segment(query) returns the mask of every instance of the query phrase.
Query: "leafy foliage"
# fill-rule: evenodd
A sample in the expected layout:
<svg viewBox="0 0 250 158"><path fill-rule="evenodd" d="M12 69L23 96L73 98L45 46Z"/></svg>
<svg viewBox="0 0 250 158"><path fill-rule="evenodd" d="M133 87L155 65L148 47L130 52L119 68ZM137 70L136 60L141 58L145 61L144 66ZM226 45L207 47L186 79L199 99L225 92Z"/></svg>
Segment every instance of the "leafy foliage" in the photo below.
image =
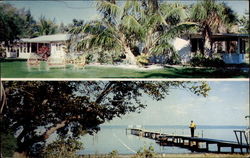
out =
<svg viewBox="0 0 250 158"><path fill-rule="evenodd" d="M240 32L243 33L247 33L245 34L249 33L250 29L249 20L249 12L246 12L245 15L242 16L239 21L239 24L241 28L240 27Z"/></svg>
<svg viewBox="0 0 250 158"><path fill-rule="evenodd" d="M59 158L57 157L65 158L69 158L67 157L73 158L77 158L79 157L76 153L78 150L83 149L83 144L74 138L70 138L66 139L63 137L61 137L52 143L47 145L44 150L43 155L43 157L48 158Z"/></svg>
<svg viewBox="0 0 250 158"><path fill-rule="evenodd" d="M9 44L9 42L13 42L15 40L22 38L29 38L42 35L46 35L53 34L58 32L58 27L55 23L55 22L51 20L47 20L44 16L41 16L39 22L36 21L33 17L30 12L30 10L21 9L17 9L12 6L12 5L5 3L0 3L0 41L2 41L6 43L4 44Z"/></svg>
<svg viewBox="0 0 250 158"><path fill-rule="evenodd" d="M149 56L155 53L172 52L173 50L170 41L174 38L182 34L191 28L195 26L195 24L190 22L183 22L186 17L184 12L185 6L176 4L166 3L157 6L158 10L150 12L145 1L126 1L123 6L118 5L112 2L106 1L99 1L96 8L104 15L102 21L93 21L88 23L83 26L73 28L70 32L73 34L72 39L72 43L77 43L77 49L87 51L96 51L100 50L105 51L121 52L125 54L128 61L133 64L137 64L135 57L142 54L148 54ZM134 47L140 48L138 52L134 51ZM150 0L148 4L151 4Z"/></svg>
<svg viewBox="0 0 250 158"><path fill-rule="evenodd" d="M230 28L237 23L237 17L233 10L224 3L218 3L214 0L204 0L202 1L197 3L191 6L190 11L190 20L197 23L199 27L199 31L198 32L202 34L204 43L204 50L201 50L204 55L207 56L211 56L212 54L212 46L211 37L213 33L225 33L230 32Z"/></svg>
<svg viewBox="0 0 250 158"><path fill-rule="evenodd" d="M34 34L35 36L48 35L54 34L57 33L58 29L58 27L55 23L54 21L47 19L43 16L41 16L38 23L37 22L36 28L37 26L37 30Z"/></svg>
<svg viewBox="0 0 250 158"><path fill-rule="evenodd" d="M107 81L61 82L42 82L38 81L34 82L27 82L7 81L3 83L7 97L7 105L3 112L4 125L1 130L11 130L15 133L17 141L17 152L25 152L31 155L35 153L39 153L39 150L43 148L46 139L50 137L51 134L55 133L66 138L76 138L86 133L92 134L100 130L99 125L106 121L111 120L115 117L120 117L131 112L139 112L147 106L143 101L143 97L149 97L155 100L162 100L168 95L171 88L180 88L187 89L197 95L206 96L210 88L205 82L174 82L132 81Z"/></svg>
<svg viewBox="0 0 250 158"><path fill-rule="evenodd" d="M225 62L221 59L217 57L218 58L213 58L207 57L200 55L193 57L190 61L191 66L197 67L195 66L202 67L225 67Z"/></svg>
<svg viewBox="0 0 250 158"><path fill-rule="evenodd" d="M9 131L10 130L3 132L1 129L0 133L1 143L1 150L4 157L11 157L13 154L16 148L17 148L16 139L13 134L13 132Z"/></svg>
<svg viewBox="0 0 250 158"><path fill-rule="evenodd" d="M145 65L149 64L149 56L147 54L143 54L138 56L137 57L137 61L139 64L140 65Z"/></svg>
<svg viewBox="0 0 250 158"><path fill-rule="evenodd" d="M140 149L135 156L132 157L134 158L152 158L156 157L156 152L155 154L153 146L150 145L147 149L146 147Z"/></svg>
<svg viewBox="0 0 250 158"><path fill-rule="evenodd" d="M30 11L29 10L25 10L23 9L19 10L13 7L9 4L4 3L0 3L0 41L8 42L23 37L32 37L32 36L35 31L35 21L31 15Z"/></svg>
<svg viewBox="0 0 250 158"><path fill-rule="evenodd" d="M118 156L118 151L116 150L112 150L114 151L111 151L108 155L109 158L117 158Z"/></svg>
<svg viewBox="0 0 250 158"><path fill-rule="evenodd" d="M7 57L6 56L6 49L4 47L0 46L0 59L3 58Z"/></svg>

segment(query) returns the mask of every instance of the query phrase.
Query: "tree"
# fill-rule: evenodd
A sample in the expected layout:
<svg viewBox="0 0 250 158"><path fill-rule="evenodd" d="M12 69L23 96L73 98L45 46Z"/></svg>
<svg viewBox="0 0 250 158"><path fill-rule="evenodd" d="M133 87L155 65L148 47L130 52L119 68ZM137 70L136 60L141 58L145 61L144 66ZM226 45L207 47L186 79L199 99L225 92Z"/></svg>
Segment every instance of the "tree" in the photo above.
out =
<svg viewBox="0 0 250 158"><path fill-rule="evenodd" d="M93 21L83 26L74 28L70 31L72 34L72 44L77 43L77 48L80 50L97 50L123 53L131 64L136 64L136 56L145 53L151 56L153 53L174 52L173 48L171 44L171 39L181 34L189 28L195 25L192 23L184 23L185 16L182 5L164 3L158 7L160 8L154 12L149 12L147 7L146 7L139 1L133 0L135 1L126 1L122 7L118 5L107 1L102 1L98 3L97 8L99 12L104 14L102 21Z"/></svg>
<svg viewBox="0 0 250 158"><path fill-rule="evenodd" d="M2 3L0 3L0 42L5 42L6 45L15 40L20 38L24 38L33 37L34 32L36 31L35 28L36 22L30 12L30 10L21 9L17 9L12 6L13 5Z"/></svg>
<svg viewBox="0 0 250 158"><path fill-rule="evenodd" d="M47 19L43 16L41 16L37 25L36 24L37 30L38 31L34 34L37 36L45 35L49 35L57 33L58 26L56 25L54 21Z"/></svg>
<svg viewBox="0 0 250 158"><path fill-rule="evenodd" d="M20 37L23 38L29 38L34 37L36 30L37 32L37 26L36 28L37 23L36 21L31 14L30 10L21 9L20 12L20 14L24 22L22 25L22 31Z"/></svg>
<svg viewBox="0 0 250 158"><path fill-rule="evenodd" d="M3 125L1 130L13 130L16 137L17 145L16 154L25 156L29 155L33 155L40 152L39 149L43 149L45 141L49 138L51 134L55 133L66 138L75 138L86 133L96 133L99 129L99 125L116 117L120 117L131 112L139 112L147 106L143 102L143 97L149 97L156 101L164 99L170 92L170 89L175 88L179 88L186 89L197 95L207 96L207 94L210 89L208 85L204 82L173 82L135 81L85 81L79 82L75 81L42 82L38 81L34 82L29 82L5 81L4 85L7 98L7 105L3 112Z"/></svg>
<svg viewBox="0 0 250 158"><path fill-rule="evenodd" d="M197 3L191 6L190 15L190 16L191 21L198 23L199 27L199 32L201 32L203 39L204 46L204 50L202 50L202 53L206 56L212 56L212 45L213 43L211 39L212 34L215 33L223 32L224 33L230 31L229 28L230 28L237 23L237 18L233 10L224 3L220 3L220 4L216 3L215 0L204 0L202 1Z"/></svg>
<svg viewBox="0 0 250 158"><path fill-rule="evenodd" d="M243 16L241 18L240 16L239 22L240 28L240 32L243 33L248 34L250 32L249 19L249 12L245 12Z"/></svg>
<svg viewBox="0 0 250 158"><path fill-rule="evenodd" d="M18 38L21 33L22 28L21 23L23 22L22 19L19 14L18 10L11 6L11 5L3 3L0 3L0 41L2 42L3 40L7 45L9 41L13 41L13 40Z"/></svg>
<svg viewBox="0 0 250 158"><path fill-rule="evenodd" d="M239 21L240 31L239 29L240 33L246 34L249 34L250 30L249 19L249 12L245 12L245 14L241 17L240 17ZM249 44L250 42L248 37L248 39L246 43L246 52L250 53L250 49Z"/></svg>

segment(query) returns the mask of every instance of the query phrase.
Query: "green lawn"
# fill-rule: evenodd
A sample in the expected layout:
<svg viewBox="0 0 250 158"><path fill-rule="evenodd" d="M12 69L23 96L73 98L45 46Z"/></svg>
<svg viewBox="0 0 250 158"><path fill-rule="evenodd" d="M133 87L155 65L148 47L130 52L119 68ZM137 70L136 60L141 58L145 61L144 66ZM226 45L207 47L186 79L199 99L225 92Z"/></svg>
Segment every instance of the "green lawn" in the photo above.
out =
<svg viewBox="0 0 250 158"><path fill-rule="evenodd" d="M200 68L180 67L178 68L168 67L160 69L150 70L139 70L119 68L106 67L94 66L85 66L85 68L76 70L72 68L60 69L54 69L46 70L45 62L40 70L34 69L29 70L27 67L26 62L22 61L9 61L5 62L1 62L1 77L4 78L249 78L249 72L244 72L239 69L226 69Z"/></svg>

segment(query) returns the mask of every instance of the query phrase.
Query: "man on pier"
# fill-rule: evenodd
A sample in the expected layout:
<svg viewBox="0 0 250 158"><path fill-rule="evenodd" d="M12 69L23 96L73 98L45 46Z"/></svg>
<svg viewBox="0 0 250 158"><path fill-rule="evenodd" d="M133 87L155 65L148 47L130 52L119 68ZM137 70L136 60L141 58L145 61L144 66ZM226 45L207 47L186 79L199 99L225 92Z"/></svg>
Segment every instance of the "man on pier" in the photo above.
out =
<svg viewBox="0 0 250 158"><path fill-rule="evenodd" d="M196 129L196 125L192 120L191 123L189 127L191 131L191 137L194 137L194 130Z"/></svg>

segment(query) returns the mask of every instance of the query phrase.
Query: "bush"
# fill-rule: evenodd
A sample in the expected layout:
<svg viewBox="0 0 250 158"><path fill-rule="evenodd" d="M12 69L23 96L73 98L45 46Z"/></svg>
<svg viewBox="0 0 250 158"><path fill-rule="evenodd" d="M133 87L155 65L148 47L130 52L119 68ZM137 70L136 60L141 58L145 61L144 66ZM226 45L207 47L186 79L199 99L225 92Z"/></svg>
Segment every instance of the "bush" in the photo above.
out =
<svg viewBox="0 0 250 158"><path fill-rule="evenodd" d="M4 133L1 131L0 130L1 139L2 153L4 157L9 157L13 156L13 154L15 150L17 147L16 138L15 138L13 133L11 132Z"/></svg>
<svg viewBox="0 0 250 158"><path fill-rule="evenodd" d="M6 56L6 52L4 51L6 51L4 47L0 46L0 58L5 58Z"/></svg>
<svg viewBox="0 0 250 158"><path fill-rule="evenodd" d="M149 64L149 55L145 54L142 54L136 57L137 63L139 65L144 66Z"/></svg>
<svg viewBox="0 0 250 158"><path fill-rule="evenodd" d="M108 157L111 158L117 158L118 156L118 151L116 150L114 150L108 154Z"/></svg>
<svg viewBox="0 0 250 158"><path fill-rule="evenodd" d="M83 148L83 144L75 139L76 138L71 138L65 139L67 138L60 137L59 139L50 144L46 146L43 153L43 157L46 158L56 158L60 157L65 158L79 158L80 156L76 154L77 150L79 150Z"/></svg>
<svg viewBox="0 0 250 158"><path fill-rule="evenodd" d="M156 152L155 154L153 146L150 145L147 149L146 147L140 149L135 156L132 157L134 158L152 158L156 157Z"/></svg>
<svg viewBox="0 0 250 158"><path fill-rule="evenodd" d="M197 57L193 57L190 61L190 65L194 67L198 66L203 67L225 67L225 63L222 59L218 58L211 58L200 56L195 56Z"/></svg>

